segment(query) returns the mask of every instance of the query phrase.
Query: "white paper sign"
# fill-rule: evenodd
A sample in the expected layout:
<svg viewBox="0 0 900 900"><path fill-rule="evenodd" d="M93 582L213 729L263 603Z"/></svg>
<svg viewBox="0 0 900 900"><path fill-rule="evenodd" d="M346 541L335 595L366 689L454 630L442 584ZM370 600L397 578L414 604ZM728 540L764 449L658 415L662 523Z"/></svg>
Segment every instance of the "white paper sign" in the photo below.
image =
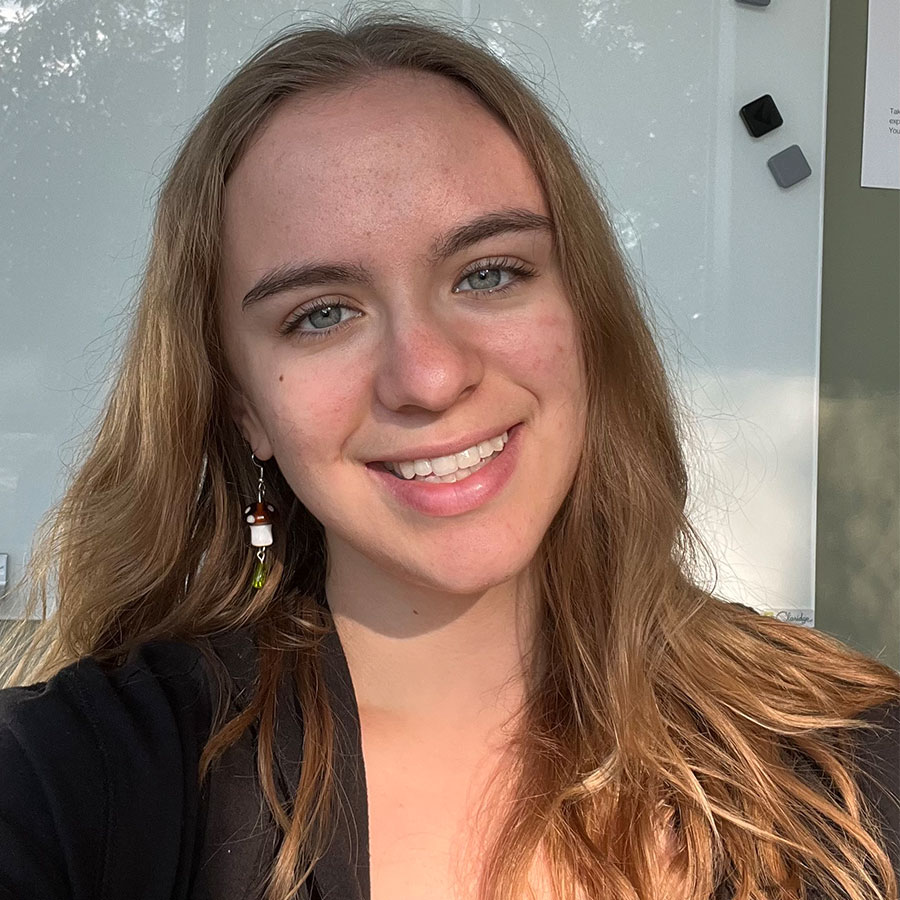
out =
<svg viewBox="0 0 900 900"><path fill-rule="evenodd" d="M900 0L869 0L868 13L868 34L861 186L900 189Z"/></svg>

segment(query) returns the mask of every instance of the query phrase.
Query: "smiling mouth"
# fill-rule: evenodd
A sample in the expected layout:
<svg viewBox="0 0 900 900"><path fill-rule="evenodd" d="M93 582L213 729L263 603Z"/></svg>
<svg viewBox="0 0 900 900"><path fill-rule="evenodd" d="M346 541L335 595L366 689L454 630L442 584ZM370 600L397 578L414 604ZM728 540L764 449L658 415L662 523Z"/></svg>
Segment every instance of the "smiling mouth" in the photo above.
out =
<svg viewBox="0 0 900 900"><path fill-rule="evenodd" d="M492 453L472 466L468 467L461 467L455 471L441 476L432 474L424 475L415 474L412 478L407 478L384 463L377 463L376 466L383 469L399 480L432 483L454 483L463 480L478 471L502 453L502 449Z"/></svg>
<svg viewBox="0 0 900 900"><path fill-rule="evenodd" d="M454 483L463 480L476 472L502 453L509 439L511 427L495 437L487 439L459 453L446 456L405 462L383 461L369 463L370 467L382 470L403 481L414 481L434 483Z"/></svg>

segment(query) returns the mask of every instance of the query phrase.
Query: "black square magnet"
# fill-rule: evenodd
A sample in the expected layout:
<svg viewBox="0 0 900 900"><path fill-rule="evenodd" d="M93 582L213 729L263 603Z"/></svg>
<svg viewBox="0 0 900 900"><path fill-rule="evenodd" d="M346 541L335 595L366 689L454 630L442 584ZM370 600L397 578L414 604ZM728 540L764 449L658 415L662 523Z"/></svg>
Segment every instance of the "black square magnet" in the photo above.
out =
<svg viewBox="0 0 900 900"><path fill-rule="evenodd" d="M750 134L756 139L774 130L783 124L783 119L771 95L765 94L745 105L739 110L739 114Z"/></svg>
<svg viewBox="0 0 900 900"><path fill-rule="evenodd" d="M811 175L811 169L799 145L793 145L773 156L766 162L777 183L783 188L788 188Z"/></svg>

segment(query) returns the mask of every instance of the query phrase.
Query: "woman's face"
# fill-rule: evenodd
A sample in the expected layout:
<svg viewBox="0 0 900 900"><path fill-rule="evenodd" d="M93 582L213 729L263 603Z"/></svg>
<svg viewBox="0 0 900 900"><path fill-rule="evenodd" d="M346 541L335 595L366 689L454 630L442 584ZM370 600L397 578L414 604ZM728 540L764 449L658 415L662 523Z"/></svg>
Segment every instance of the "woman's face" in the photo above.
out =
<svg viewBox="0 0 900 900"><path fill-rule="evenodd" d="M239 385L233 406L236 421L260 460L273 457L298 498L325 527L331 566L453 593L475 593L505 582L526 568L571 485L583 442L585 400L576 326L558 269L542 191L522 152L510 134L460 86L437 75L391 72L340 93L282 103L236 168L226 187L221 318L228 360ZM400 480L381 465L385 460L412 462L449 456L481 443L483 451L450 461L467 465L493 449L483 442L507 432L510 440L501 452L456 484Z"/></svg>

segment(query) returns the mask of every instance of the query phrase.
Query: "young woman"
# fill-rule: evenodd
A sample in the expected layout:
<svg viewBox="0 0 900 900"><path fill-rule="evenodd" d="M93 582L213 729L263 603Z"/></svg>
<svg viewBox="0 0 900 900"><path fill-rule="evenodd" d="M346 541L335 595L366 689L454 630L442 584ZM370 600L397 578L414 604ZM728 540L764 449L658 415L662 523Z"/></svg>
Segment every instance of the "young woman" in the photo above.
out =
<svg viewBox="0 0 900 900"><path fill-rule="evenodd" d="M38 548L33 579L35 603L54 587L59 611L30 638L0 705L0 897L89 898L311 897L410 900L813 898L897 900L899 677L832 639L721 601L694 583L699 542L684 514L687 482L673 400L635 288L588 175L549 114L522 83L475 41L411 18L367 16L343 28L312 27L283 34L244 65L219 93L185 142L163 188L134 331L95 441Z"/></svg>

